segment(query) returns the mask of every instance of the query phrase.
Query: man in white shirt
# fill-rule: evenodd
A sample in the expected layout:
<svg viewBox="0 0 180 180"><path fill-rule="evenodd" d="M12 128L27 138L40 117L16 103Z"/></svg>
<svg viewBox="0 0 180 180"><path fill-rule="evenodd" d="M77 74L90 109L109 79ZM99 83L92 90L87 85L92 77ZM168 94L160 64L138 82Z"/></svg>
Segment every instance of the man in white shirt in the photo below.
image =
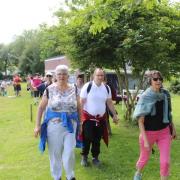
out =
<svg viewBox="0 0 180 180"><path fill-rule="evenodd" d="M94 165L99 165L100 161L99 161L98 157L100 153L100 144L101 138L102 136L107 146L108 144L108 136L106 122L106 103L113 115L113 122L117 124L118 122L118 118L113 104L111 95L111 91L109 87L103 83L105 74L102 68L96 68L94 72L93 79L93 81L91 82L86 83L81 90L80 97L81 106L82 110L81 118L82 126L83 146L82 153L82 158L81 165L84 166L88 166L88 160L87 162L89 151L91 145L91 151L93 159L92 161Z"/></svg>

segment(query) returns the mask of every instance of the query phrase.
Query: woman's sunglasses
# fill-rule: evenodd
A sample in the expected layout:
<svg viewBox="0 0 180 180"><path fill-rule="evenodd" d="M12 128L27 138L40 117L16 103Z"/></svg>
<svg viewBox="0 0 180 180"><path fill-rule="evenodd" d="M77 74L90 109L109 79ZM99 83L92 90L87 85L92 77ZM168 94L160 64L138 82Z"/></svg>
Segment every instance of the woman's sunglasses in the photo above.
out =
<svg viewBox="0 0 180 180"><path fill-rule="evenodd" d="M53 77L50 75L46 75L46 77Z"/></svg>
<svg viewBox="0 0 180 180"><path fill-rule="evenodd" d="M153 81L158 81L158 80L162 82L163 80L163 78L152 78Z"/></svg>

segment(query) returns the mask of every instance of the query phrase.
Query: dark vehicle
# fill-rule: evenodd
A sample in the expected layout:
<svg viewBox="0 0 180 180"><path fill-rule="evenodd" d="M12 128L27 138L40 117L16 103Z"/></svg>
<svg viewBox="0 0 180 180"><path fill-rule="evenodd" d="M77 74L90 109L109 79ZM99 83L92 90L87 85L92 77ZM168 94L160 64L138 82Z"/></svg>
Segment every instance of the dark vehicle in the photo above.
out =
<svg viewBox="0 0 180 180"><path fill-rule="evenodd" d="M107 72L106 75L107 83L109 86L111 90L112 96L112 100L116 102L117 105L121 100L122 102L122 98L119 91L119 86L117 74L112 72Z"/></svg>

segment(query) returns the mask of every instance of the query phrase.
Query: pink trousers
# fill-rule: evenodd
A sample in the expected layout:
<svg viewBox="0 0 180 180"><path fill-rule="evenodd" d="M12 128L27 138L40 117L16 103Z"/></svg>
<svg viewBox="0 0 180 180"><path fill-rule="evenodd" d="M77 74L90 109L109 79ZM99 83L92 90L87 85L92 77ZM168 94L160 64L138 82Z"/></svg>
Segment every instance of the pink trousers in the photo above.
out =
<svg viewBox="0 0 180 180"><path fill-rule="evenodd" d="M166 128L161 130L155 131L146 131L147 138L150 145L152 147L154 143L156 143L160 152L160 175L163 176L168 176L169 174L170 157L170 153L171 139L169 127ZM138 161L137 162L136 167L142 169L147 163L151 154L151 151L148 151L144 146L144 140L141 134L140 134L139 138L140 150L140 156Z"/></svg>

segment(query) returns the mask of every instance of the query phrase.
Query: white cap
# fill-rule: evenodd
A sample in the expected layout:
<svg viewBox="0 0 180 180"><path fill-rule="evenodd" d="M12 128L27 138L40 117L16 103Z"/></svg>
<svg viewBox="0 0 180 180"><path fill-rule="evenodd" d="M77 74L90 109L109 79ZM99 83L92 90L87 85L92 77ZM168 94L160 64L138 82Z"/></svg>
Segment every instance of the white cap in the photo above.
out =
<svg viewBox="0 0 180 180"><path fill-rule="evenodd" d="M47 71L46 76L48 75L52 76L54 75L50 72L48 72Z"/></svg>
<svg viewBox="0 0 180 180"><path fill-rule="evenodd" d="M55 70L56 76L59 72L63 72L62 71L68 74L69 74L68 66L64 65L58 65Z"/></svg>

